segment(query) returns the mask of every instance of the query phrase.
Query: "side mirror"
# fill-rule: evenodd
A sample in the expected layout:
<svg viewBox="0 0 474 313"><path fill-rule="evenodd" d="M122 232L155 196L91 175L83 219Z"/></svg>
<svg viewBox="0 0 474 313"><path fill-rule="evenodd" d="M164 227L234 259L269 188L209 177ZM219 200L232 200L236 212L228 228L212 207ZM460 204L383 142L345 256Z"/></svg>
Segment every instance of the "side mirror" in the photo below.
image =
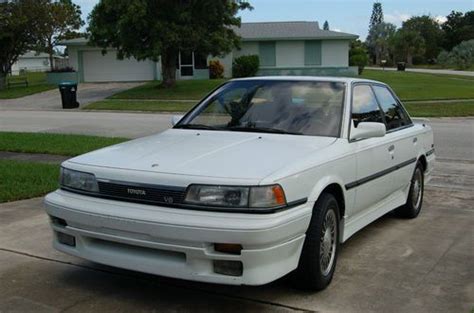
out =
<svg viewBox="0 0 474 313"><path fill-rule="evenodd" d="M376 122L360 122L356 128L353 121L351 124L350 136L350 140L355 140L371 138L377 137L381 137L385 136L386 132L386 128L385 124Z"/></svg>
<svg viewBox="0 0 474 313"><path fill-rule="evenodd" d="M171 125L174 126L183 118L183 115L175 115L171 117Z"/></svg>

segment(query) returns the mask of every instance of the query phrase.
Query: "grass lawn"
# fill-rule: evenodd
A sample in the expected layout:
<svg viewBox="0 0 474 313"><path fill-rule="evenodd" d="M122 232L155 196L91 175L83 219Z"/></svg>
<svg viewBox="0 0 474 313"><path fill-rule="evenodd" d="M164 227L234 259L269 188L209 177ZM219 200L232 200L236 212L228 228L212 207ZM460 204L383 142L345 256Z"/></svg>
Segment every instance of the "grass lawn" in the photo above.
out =
<svg viewBox="0 0 474 313"><path fill-rule="evenodd" d="M459 117L474 116L474 100L467 102L438 103L405 103L404 105L407 110L411 116L416 117Z"/></svg>
<svg viewBox="0 0 474 313"><path fill-rule="evenodd" d="M0 151L32 153L43 153L59 155L72 156L79 155L94 150L129 140L124 138L111 138L91 136L58 134L34 133L0 132Z"/></svg>
<svg viewBox="0 0 474 313"><path fill-rule="evenodd" d="M37 93L45 91L56 88L56 86L47 84L46 79L46 73L42 72L30 72L25 75L27 75L28 83L28 87L24 86L16 86L2 90L0 90L0 99L11 99L18 98Z"/></svg>
<svg viewBox="0 0 474 313"><path fill-rule="evenodd" d="M474 77L447 75L440 75L390 71L365 70L362 75L363 78L372 79L384 82L391 86L402 100L433 100L456 99L474 99Z"/></svg>
<svg viewBox="0 0 474 313"><path fill-rule="evenodd" d="M392 86L402 100L433 100L456 99L474 99L474 77L459 76L451 75L437 75L431 74L388 71L366 70L361 77L382 81ZM166 89L159 87L159 82L152 82L121 92L110 97L110 99L148 99L171 100L199 100L213 89L224 81L222 80L188 80L184 81L178 81L175 87ZM112 102L107 105L112 108ZM113 104L113 106L118 106L118 104Z"/></svg>
<svg viewBox="0 0 474 313"><path fill-rule="evenodd" d="M155 81L121 92L109 97L111 99L149 99L172 100L198 100L204 97L208 93L226 80L181 80L176 82L176 85L172 88L163 88L159 86L160 81Z"/></svg>
<svg viewBox="0 0 474 313"><path fill-rule="evenodd" d="M111 99L109 100L104 100L93 103L83 108L83 109L88 110L114 110L137 111L162 112L186 112L190 110L195 104L194 102L184 102L162 101L150 100L146 101L134 100L121 100Z"/></svg>
<svg viewBox="0 0 474 313"><path fill-rule="evenodd" d="M54 190L58 187L59 165L46 164L31 162L25 162L6 160L0 160L0 203L41 196L49 192Z"/></svg>

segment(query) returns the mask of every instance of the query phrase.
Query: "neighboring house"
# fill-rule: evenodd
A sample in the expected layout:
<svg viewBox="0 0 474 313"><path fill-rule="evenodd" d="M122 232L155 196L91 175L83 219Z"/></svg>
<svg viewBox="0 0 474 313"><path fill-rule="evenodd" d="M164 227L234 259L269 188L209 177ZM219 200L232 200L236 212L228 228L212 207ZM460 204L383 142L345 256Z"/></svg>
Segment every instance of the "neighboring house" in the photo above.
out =
<svg viewBox="0 0 474 313"><path fill-rule="evenodd" d="M17 61L12 66L11 71L13 75L18 75L21 69L22 70L40 72L50 71L50 64L49 55L46 53L38 53L34 51L29 51L19 57ZM60 56L54 55L53 58L54 65L55 67L59 66L63 64L65 59Z"/></svg>
<svg viewBox="0 0 474 313"><path fill-rule="evenodd" d="M258 75L357 75L357 69L348 66L350 41L356 39L357 35L320 29L317 22L264 22L260 23L242 23L241 27L234 30L242 37L241 48L235 50L222 58L216 58L190 51L181 51L177 63L177 79L196 79L209 77L208 62L212 59L218 59L223 63L225 70L224 74L227 78L232 76L232 60L239 56L255 54L259 56L260 64ZM70 66L77 70L79 82L137 81L161 79L161 63L148 60L139 62L133 58L118 61L113 49L102 55L100 48L89 46L85 37L64 41L62 44L67 46Z"/></svg>

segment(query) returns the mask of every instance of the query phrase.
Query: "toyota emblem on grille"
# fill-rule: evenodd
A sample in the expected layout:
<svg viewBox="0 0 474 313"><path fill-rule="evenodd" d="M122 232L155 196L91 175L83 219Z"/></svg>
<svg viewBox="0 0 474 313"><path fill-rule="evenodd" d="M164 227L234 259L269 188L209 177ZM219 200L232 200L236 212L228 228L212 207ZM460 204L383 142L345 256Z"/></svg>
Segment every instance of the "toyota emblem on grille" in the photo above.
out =
<svg viewBox="0 0 474 313"><path fill-rule="evenodd" d="M164 196L163 198L165 203L172 204L174 201L173 197L168 196Z"/></svg>
<svg viewBox="0 0 474 313"><path fill-rule="evenodd" d="M144 196L146 195L146 191L142 189L137 189L127 188L127 193L129 194L136 195L140 195Z"/></svg>

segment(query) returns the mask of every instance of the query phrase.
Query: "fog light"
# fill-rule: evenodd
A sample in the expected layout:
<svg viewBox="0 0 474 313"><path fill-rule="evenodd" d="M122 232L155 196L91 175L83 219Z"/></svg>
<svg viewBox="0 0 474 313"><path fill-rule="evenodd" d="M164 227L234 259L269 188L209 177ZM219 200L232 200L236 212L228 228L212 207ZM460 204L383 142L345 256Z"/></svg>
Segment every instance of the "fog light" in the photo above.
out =
<svg viewBox="0 0 474 313"><path fill-rule="evenodd" d="M239 244L229 244L219 243L215 243L214 245L214 249L215 251L225 253L239 255L241 254L242 246Z"/></svg>
<svg viewBox="0 0 474 313"><path fill-rule="evenodd" d="M218 274L226 275L231 276L242 276L243 270L243 266L242 262L238 261L237 261L236 261L214 260L214 272Z"/></svg>
<svg viewBox="0 0 474 313"><path fill-rule="evenodd" d="M59 242L62 244L75 247L76 246L75 237L64 233L58 232L57 233L57 237Z"/></svg>

